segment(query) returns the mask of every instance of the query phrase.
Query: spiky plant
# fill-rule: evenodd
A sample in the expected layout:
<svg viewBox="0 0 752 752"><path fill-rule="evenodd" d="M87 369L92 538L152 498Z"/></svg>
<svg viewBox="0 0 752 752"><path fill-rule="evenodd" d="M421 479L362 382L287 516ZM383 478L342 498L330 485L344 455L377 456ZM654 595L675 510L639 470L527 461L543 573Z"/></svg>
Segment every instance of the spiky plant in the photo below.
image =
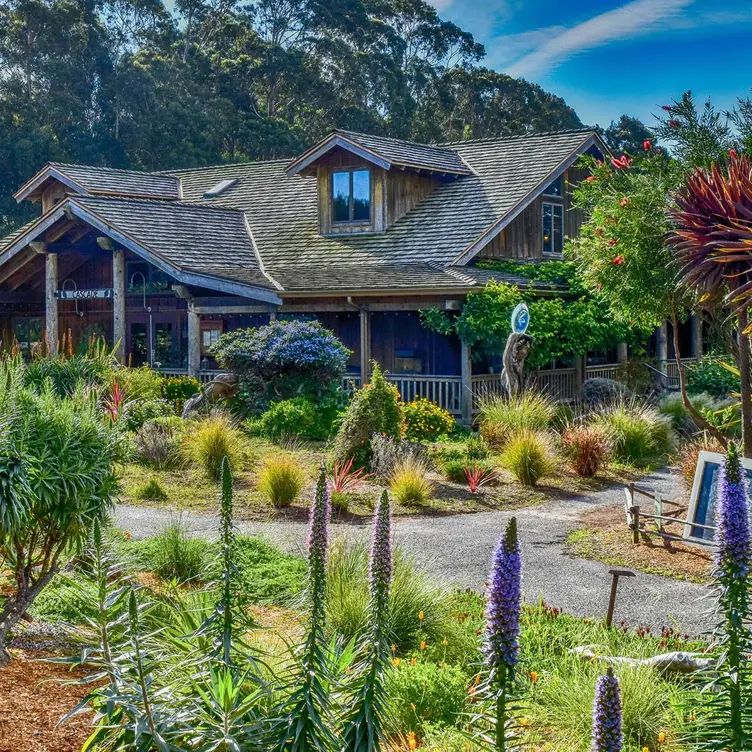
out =
<svg viewBox="0 0 752 752"><path fill-rule="evenodd" d="M306 595L309 610L308 633L298 661L298 670L288 688L288 695L275 713L274 747L281 752L322 752L335 748L336 740L329 724L332 713L331 699L326 689L330 675L330 662L325 634L326 598L326 573L329 543L328 529L331 512L330 496L324 467L318 478L316 493L310 511L307 545L308 553L308 575Z"/></svg>
<svg viewBox="0 0 752 752"><path fill-rule="evenodd" d="M384 724L387 701L384 677L391 658L389 629L390 609L390 595L393 567L393 558L391 538L391 510L388 494L385 490L379 499L374 516L369 576L370 588L369 617L369 628L363 648L366 656L359 674L359 683L343 730L343 749L349 752L372 752L379 749L384 739Z"/></svg>
<svg viewBox="0 0 752 752"><path fill-rule="evenodd" d="M597 679L593 709L592 738L592 752L621 752L623 744L621 696L619 682L610 667L605 674Z"/></svg>
<svg viewBox="0 0 752 752"><path fill-rule="evenodd" d="M752 457L752 380L750 376L749 307L752 303L752 162L745 156L739 156L731 149L726 165L715 163L710 170L697 169L689 175L675 197L675 206L672 210L674 233L670 240L679 264L682 284L698 291L701 302L707 306L722 304L735 306L738 319L739 333L737 364L741 373L743 439L745 456Z"/></svg>

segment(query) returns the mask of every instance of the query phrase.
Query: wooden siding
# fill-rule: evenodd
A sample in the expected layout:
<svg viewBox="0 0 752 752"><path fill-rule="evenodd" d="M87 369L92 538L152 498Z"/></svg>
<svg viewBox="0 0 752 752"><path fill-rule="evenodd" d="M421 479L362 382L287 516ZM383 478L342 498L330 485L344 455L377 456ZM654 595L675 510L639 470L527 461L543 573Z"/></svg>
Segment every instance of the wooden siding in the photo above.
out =
<svg viewBox="0 0 752 752"><path fill-rule="evenodd" d="M586 171L579 168L571 168L564 174L564 196L560 198L550 196L540 197L536 199L478 253L477 258L504 259L539 259L543 258L542 215L542 203L562 203L564 207L564 238L578 237L584 218L583 211L572 208L571 197L571 189L586 176Z"/></svg>
<svg viewBox="0 0 752 752"><path fill-rule="evenodd" d="M386 215L387 219L387 226L390 226L416 206L430 193L438 187L441 181L434 177L423 175L414 172L393 170L386 173L387 207Z"/></svg>

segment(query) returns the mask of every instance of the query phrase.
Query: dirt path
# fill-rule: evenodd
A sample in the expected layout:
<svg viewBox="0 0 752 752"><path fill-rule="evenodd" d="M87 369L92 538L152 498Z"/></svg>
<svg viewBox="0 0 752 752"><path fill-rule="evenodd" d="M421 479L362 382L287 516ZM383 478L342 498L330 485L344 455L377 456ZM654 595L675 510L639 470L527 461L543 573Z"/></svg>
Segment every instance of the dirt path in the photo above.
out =
<svg viewBox="0 0 752 752"><path fill-rule="evenodd" d="M530 601L543 597L549 604L581 616L601 617L605 614L610 584L609 566L596 561L573 558L564 551L567 534L576 526L578 517L597 506L623 504L623 486L615 486L561 501L507 512L494 512L447 516L398 519L395 524L395 540L415 554L418 559L443 578L461 587L481 589L487 578L489 561L496 541L510 516L517 516L525 564L524 575L525 597ZM709 626L705 614L709 603L698 600L707 592L702 586L638 572L637 578L623 580L620 588L615 619L656 628L669 625L693 634L701 633ZM117 512L117 524L138 539L158 533L175 514L170 511L144 507L120 506ZM285 549L294 552L302 552L306 531L304 522L242 522L238 529L247 534L262 534ZM640 485L659 491L667 498L678 498L677 479L666 469L642 480ZM184 514L182 520L196 535L213 536L216 529L216 516ZM333 534L354 537L368 535L368 525L335 524Z"/></svg>

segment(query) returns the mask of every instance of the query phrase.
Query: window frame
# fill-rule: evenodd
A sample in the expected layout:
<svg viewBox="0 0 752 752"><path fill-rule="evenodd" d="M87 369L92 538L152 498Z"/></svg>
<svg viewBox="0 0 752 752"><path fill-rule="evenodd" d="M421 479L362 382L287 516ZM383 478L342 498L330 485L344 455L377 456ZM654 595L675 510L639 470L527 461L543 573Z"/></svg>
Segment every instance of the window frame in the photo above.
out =
<svg viewBox="0 0 752 752"><path fill-rule="evenodd" d="M371 225L373 217L373 170L369 167L362 166L357 167L337 169L333 169L330 174L330 185L329 194L331 226L361 225ZM368 176L368 219L356 219L354 216L355 212L354 189L354 172L366 172ZM345 220L335 218L334 176L340 174L347 174L349 186L348 201L348 210L349 218Z"/></svg>
<svg viewBox="0 0 752 752"><path fill-rule="evenodd" d="M541 206L541 252L543 257L561 257L563 253L564 241L564 207L563 202L542 201ZM545 231L546 207L551 207L551 217L552 221L551 232L551 251L546 251ZM560 249L556 250L556 242L555 221L557 209L561 219L560 232Z"/></svg>
<svg viewBox="0 0 752 752"><path fill-rule="evenodd" d="M564 181L564 174L562 174L550 181L546 186L542 193L543 196L556 198L563 199L565 186ZM559 193L551 193L547 191L553 184L557 184L559 188Z"/></svg>

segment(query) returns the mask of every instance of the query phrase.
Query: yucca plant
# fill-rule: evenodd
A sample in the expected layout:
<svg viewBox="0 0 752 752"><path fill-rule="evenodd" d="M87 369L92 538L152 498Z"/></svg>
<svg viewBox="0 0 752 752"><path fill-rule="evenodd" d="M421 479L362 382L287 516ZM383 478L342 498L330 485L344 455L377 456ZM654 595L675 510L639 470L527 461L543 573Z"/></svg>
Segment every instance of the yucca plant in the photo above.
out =
<svg viewBox="0 0 752 752"><path fill-rule="evenodd" d="M732 150L725 165L715 163L709 171L698 168L688 176L675 197L675 207L672 211L674 234L670 241L678 260L683 284L698 291L701 303L706 306L729 305L736 307L739 330L737 364L740 370L742 401L742 431L745 457L752 457L752 387L749 314L747 309L752 303L752 163L747 156L739 156ZM715 438L725 445L725 439L714 434Z"/></svg>

